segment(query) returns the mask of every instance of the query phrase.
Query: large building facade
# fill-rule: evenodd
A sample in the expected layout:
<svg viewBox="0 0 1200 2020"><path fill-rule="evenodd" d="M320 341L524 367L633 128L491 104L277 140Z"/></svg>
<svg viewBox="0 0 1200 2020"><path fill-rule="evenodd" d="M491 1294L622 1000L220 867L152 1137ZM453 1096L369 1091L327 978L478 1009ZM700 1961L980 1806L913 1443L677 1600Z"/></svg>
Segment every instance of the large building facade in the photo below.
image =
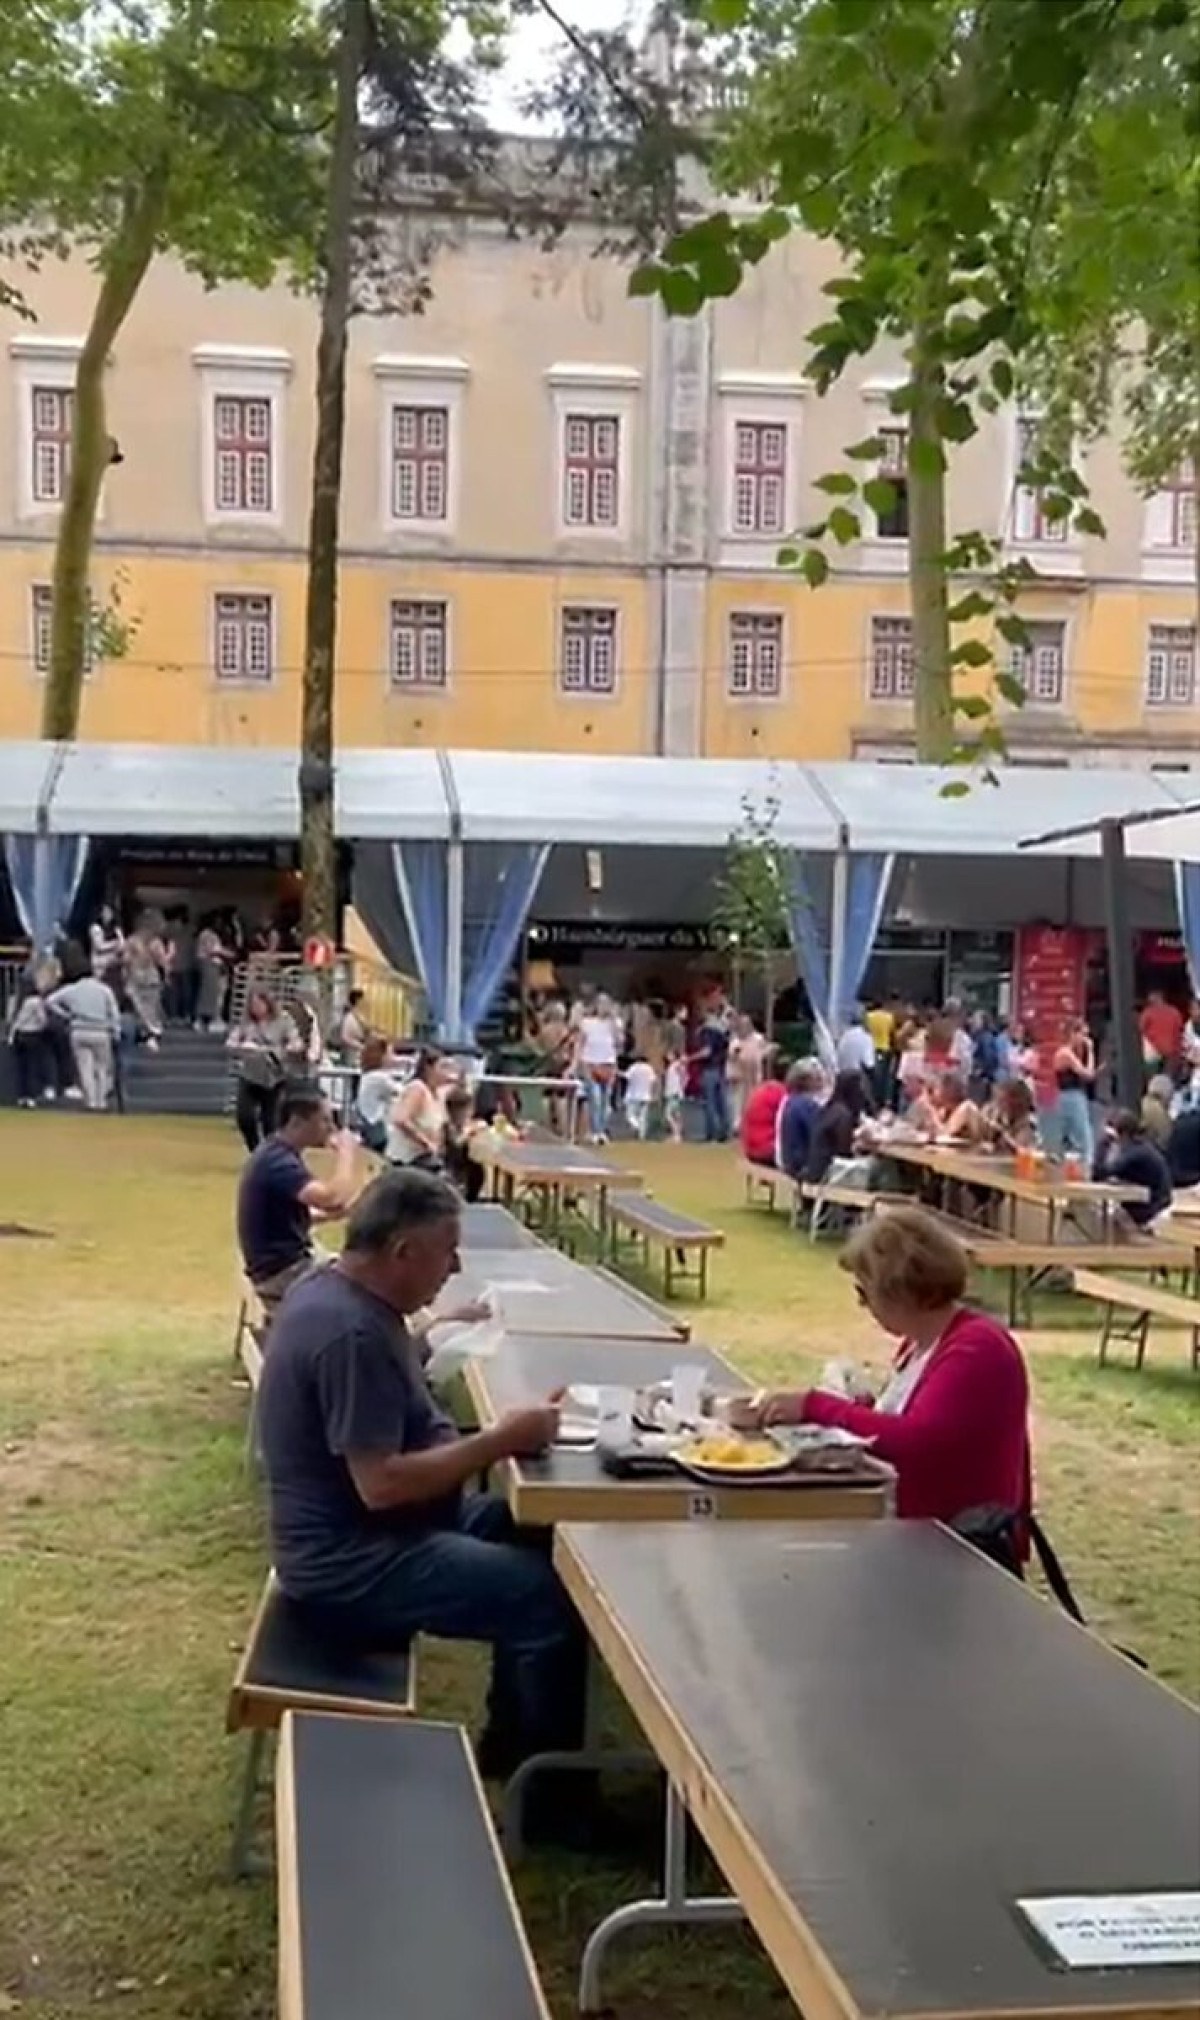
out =
<svg viewBox="0 0 1200 2020"><path fill-rule="evenodd" d="M541 250L480 219L438 258L424 315L355 322L349 362L336 732L343 743L776 757L904 759L913 746L904 504L837 557L829 583L813 592L775 565L780 544L821 509L814 483L857 437L883 432L886 465L903 460L903 437L886 404L899 359L877 356L820 399L800 373L803 332L820 319L829 253L798 239L778 248L736 296L691 322L668 322L655 303L628 298L625 270L576 241ZM109 424L124 456L106 482L93 571L94 599L119 620L123 649L90 669L80 734L91 739L286 746L298 736L313 400L314 306L287 290L205 289L166 259L155 265L109 363ZM1017 760L1187 768L1200 763L1195 577L1196 502L1190 471L1149 501L1128 483L1115 442L1088 449L1082 459L1105 538L1065 537L1015 481L1023 417L1002 413L954 458L952 523L998 533L1038 571L1023 604L1035 642L1022 667L1030 703L1010 720ZM36 322L0 317L0 737L36 736L49 643L49 577L69 451L71 384L95 282L84 261L49 264L26 285Z"/></svg>

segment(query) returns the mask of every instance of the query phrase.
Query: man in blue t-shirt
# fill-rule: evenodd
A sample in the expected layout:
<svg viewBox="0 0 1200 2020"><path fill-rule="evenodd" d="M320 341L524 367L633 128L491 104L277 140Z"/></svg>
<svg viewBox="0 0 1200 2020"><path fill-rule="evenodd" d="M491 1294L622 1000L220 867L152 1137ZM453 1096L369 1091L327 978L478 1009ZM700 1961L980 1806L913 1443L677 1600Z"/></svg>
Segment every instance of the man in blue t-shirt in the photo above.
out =
<svg viewBox="0 0 1200 2020"><path fill-rule="evenodd" d="M502 1498L470 1490L470 1484L501 1459L540 1453L556 1436L559 1410L555 1399L509 1412L489 1429L463 1436L435 1402L405 1320L432 1303L458 1263L460 1201L443 1179L404 1168L386 1173L366 1189L350 1216L343 1256L296 1287L275 1319L257 1401L257 1430L268 1480L273 1560L281 1585L324 1633L380 1650L406 1645L417 1633L491 1643L495 1655L487 1725L480 1762L488 1773L507 1773L532 1752L576 1748L582 1742L586 1640L539 1537L519 1532Z"/></svg>
<svg viewBox="0 0 1200 2020"><path fill-rule="evenodd" d="M252 1153L240 1177L237 1206L238 1238L245 1270L270 1316L286 1291L311 1268L316 1258L311 1233L313 1214L329 1219L345 1214L358 1188L359 1144L351 1132L335 1132L327 1099L316 1089L294 1088L283 1095L278 1129ZM336 1148L336 1169L329 1180L315 1179L301 1153L330 1144Z"/></svg>

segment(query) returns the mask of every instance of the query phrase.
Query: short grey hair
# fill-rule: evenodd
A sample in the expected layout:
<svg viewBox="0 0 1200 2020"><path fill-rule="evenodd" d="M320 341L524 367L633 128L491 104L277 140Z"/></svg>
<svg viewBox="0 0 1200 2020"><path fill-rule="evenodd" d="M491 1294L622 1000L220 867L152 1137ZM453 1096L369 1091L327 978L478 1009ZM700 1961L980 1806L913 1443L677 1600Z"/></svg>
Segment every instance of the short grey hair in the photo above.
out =
<svg viewBox="0 0 1200 2020"><path fill-rule="evenodd" d="M823 1082L825 1077L820 1061L814 1056L808 1056L797 1061L789 1068L785 1084L790 1091L797 1092L820 1086Z"/></svg>
<svg viewBox="0 0 1200 2020"><path fill-rule="evenodd" d="M348 1217L345 1253L377 1254L402 1237L441 1220L458 1219L462 1200L444 1178L427 1171L403 1168L381 1174L365 1189Z"/></svg>

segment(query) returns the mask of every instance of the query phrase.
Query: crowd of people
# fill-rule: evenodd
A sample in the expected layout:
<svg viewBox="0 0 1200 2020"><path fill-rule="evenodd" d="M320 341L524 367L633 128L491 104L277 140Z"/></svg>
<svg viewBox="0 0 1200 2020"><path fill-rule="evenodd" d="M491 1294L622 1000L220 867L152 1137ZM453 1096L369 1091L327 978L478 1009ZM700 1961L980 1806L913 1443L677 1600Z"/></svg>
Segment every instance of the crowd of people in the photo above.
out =
<svg viewBox="0 0 1200 2020"><path fill-rule="evenodd" d="M1103 1061L1088 1025L1078 1020L1053 1044L1039 1045L1031 1034L950 1001L939 1013L916 1011L897 1002L865 1006L843 1032L828 1066L815 1057L771 1068L746 1103L740 1133L747 1160L811 1183L835 1181L897 1191L913 1181L887 1158L888 1136L1061 1159L1066 1176L1142 1186L1149 1198L1126 1208L1131 1221L1147 1227L1169 1209L1174 1190L1200 1184L1200 1002L1193 1002L1188 1017L1153 993L1140 1015L1148 1087L1137 1112L1096 1101Z"/></svg>

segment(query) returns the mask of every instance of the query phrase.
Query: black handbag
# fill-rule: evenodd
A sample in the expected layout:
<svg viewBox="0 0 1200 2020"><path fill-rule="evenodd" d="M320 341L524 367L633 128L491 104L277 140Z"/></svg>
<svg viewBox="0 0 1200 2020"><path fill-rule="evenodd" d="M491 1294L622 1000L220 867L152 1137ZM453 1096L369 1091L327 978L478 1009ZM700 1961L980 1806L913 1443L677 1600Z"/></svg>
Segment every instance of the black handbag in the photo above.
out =
<svg viewBox="0 0 1200 2020"><path fill-rule="evenodd" d="M1024 1555L1021 1548L1022 1533L1027 1535L1053 1597L1070 1618L1083 1627L1088 1624L1060 1560L1043 1526L1032 1513L1026 1515L997 1504L988 1504L964 1511L947 1525L953 1532L1017 1578L1024 1580ZM1145 1660L1133 1650L1119 1648L1118 1652L1140 1668L1148 1668Z"/></svg>

